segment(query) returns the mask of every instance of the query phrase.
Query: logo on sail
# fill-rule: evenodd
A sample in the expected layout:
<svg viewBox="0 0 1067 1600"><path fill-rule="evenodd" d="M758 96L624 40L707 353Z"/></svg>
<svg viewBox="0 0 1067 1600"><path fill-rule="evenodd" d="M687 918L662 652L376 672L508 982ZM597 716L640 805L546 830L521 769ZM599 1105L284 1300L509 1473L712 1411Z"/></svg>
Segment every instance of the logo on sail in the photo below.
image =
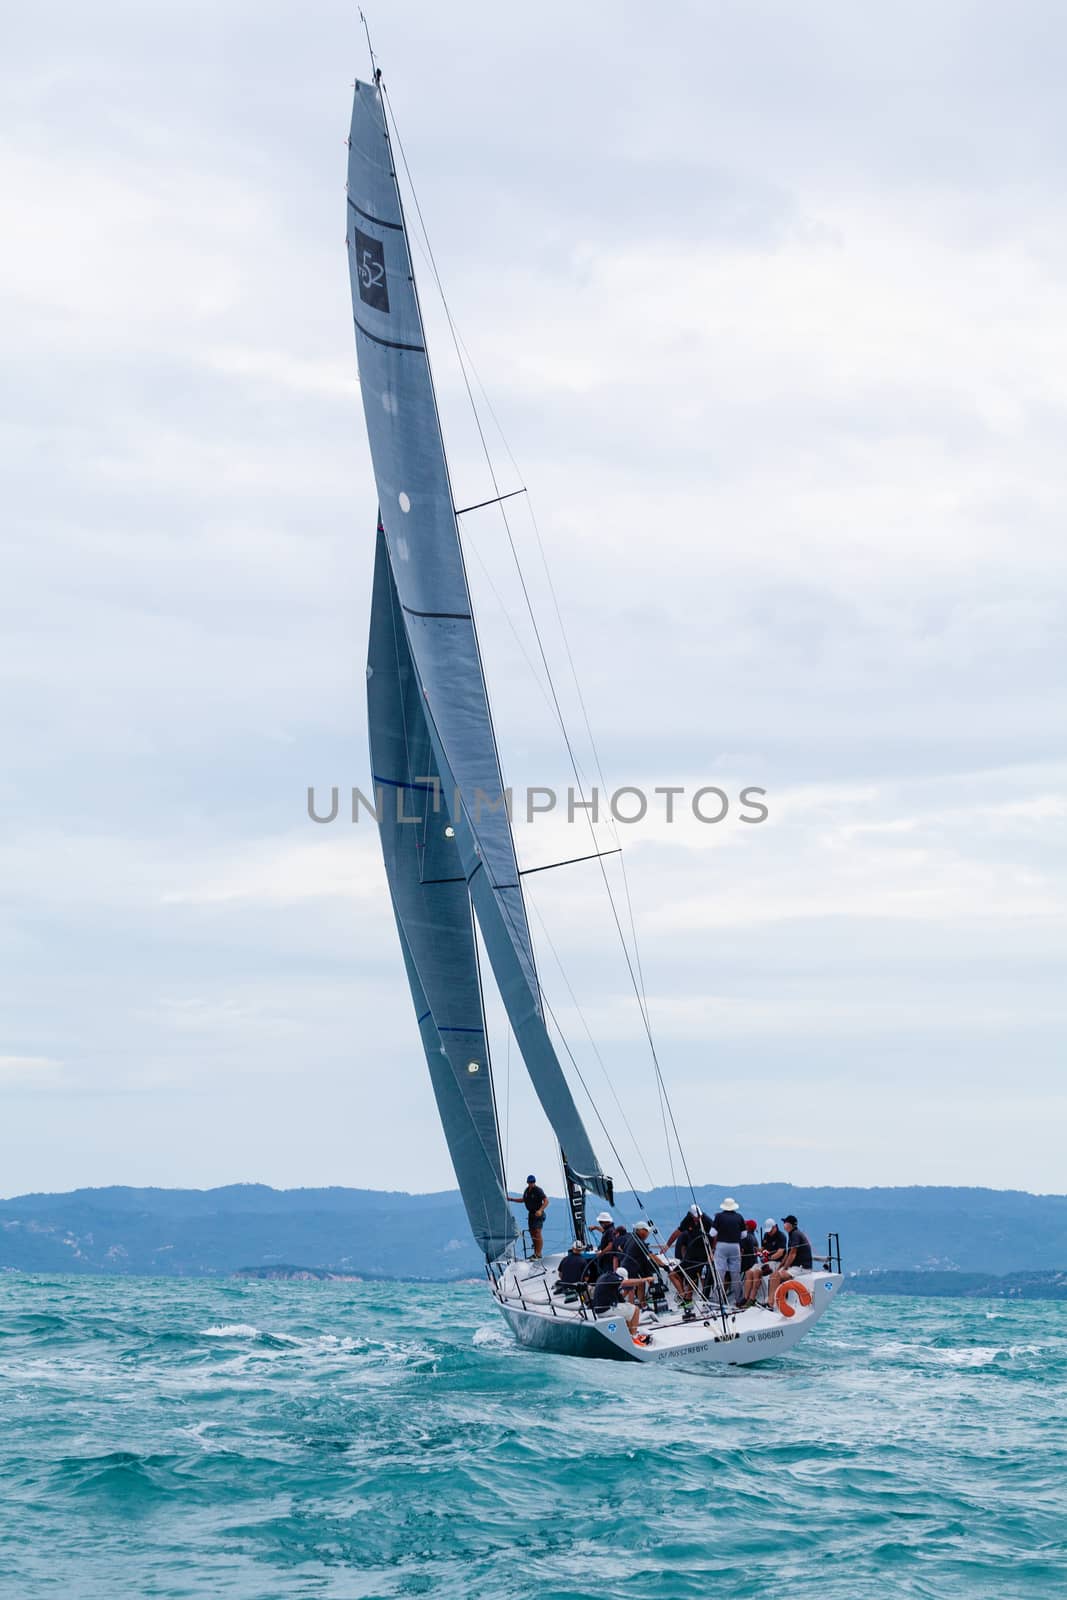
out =
<svg viewBox="0 0 1067 1600"><path fill-rule="evenodd" d="M357 227L355 231L355 257L360 299L373 309L388 313L390 309L383 248L381 242L366 235Z"/></svg>

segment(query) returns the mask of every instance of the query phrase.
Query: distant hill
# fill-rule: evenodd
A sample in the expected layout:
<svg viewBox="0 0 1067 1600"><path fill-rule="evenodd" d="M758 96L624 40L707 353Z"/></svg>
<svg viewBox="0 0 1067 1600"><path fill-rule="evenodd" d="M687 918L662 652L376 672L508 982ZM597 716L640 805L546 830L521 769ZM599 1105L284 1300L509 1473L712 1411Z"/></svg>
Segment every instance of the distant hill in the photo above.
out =
<svg viewBox="0 0 1067 1600"><path fill-rule="evenodd" d="M292 1263L335 1273L444 1280L481 1276L484 1264L470 1237L458 1192L413 1194L344 1188L277 1190L259 1184L239 1184L208 1190L105 1188L23 1196L0 1202L0 1268L42 1272L216 1276ZM831 1227L840 1233L845 1269L988 1273L991 1266L1036 1274L1067 1268L1067 1196L1038 1196L1018 1191L937 1187L864 1189L732 1184L698 1187L697 1198L712 1213L724 1194L736 1194L746 1213L759 1219L794 1211L819 1248ZM684 1211L688 1195L662 1189L645 1194L643 1206L666 1234ZM569 1231L566 1206L558 1197L550 1206L546 1242L558 1248ZM639 1212L633 1196L622 1195L615 1214L631 1221Z"/></svg>
<svg viewBox="0 0 1067 1600"><path fill-rule="evenodd" d="M891 1270L849 1275L846 1281L848 1291L876 1295L904 1295L924 1297L943 1297L1067 1300L1067 1272L1020 1272L1007 1276L959 1271L911 1271Z"/></svg>

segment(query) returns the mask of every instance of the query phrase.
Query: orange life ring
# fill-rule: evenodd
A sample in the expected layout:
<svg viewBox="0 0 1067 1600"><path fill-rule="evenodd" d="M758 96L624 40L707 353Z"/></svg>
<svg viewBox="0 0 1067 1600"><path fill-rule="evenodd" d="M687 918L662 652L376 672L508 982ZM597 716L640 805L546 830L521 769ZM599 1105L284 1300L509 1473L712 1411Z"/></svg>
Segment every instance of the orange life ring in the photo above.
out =
<svg viewBox="0 0 1067 1600"><path fill-rule="evenodd" d="M790 1279L779 1285L775 1297L775 1304L778 1311L785 1317L791 1317L795 1315L794 1307L788 1303L788 1297L790 1293L796 1293L800 1306L805 1307L812 1305L812 1296L810 1291L801 1281Z"/></svg>

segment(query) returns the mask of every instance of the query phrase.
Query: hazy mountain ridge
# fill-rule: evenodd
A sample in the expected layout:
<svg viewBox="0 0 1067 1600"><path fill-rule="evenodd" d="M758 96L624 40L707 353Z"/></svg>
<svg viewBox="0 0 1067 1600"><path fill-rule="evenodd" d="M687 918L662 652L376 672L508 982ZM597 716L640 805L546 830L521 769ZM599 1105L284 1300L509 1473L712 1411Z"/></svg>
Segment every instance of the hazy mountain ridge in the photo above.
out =
<svg viewBox="0 0 1067 1600"><path fill-rule="evenodd" d="M444 1280L480 1275L483 1265L457 1192L414 1194L342 1188L278 1190L259 1184L236 1184L206 1191L116 1187L20 1196L0 1202L0 1267L25 1271L219 1276L244 1268L294 1263L335 1272ZM875 1269L988 1272L993 1268L1042 1273L1067 1267L1067 1196L968 1188L917 1187L896 1189L804 1188L781 1183L744 1186L699 1186L697 1196L711 1212L725 1194L735 1193L746 1213L759 1219L795 1212L819 1249L831 1227L840 1233L845 1271ZM631 1195L622 1195L615 1214L632 1220L643 1208L667 1233L684 1210L688 1195L662 1189L646 1194L641 1208ZM549 1207L548 1245L559 1247L570 1228L565 1203L557 1197Z"/></svg>

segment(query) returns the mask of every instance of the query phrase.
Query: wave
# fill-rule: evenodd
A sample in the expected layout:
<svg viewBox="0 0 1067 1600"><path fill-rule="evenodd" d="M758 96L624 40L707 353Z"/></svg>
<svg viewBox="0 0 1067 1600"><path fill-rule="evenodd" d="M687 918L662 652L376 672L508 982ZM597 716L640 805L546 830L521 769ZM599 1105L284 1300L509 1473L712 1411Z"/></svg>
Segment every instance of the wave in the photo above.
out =
<svg viewBox="0 0 1067 1600"><path fill-rule="evenodd" d="M251 1324L235 1323L213 1326L199 1331L199 1336L213 1338L233 1340L247 1340L264 1347L275 1349L299 1348L306 1342L291 1335L267 1332Z"/></svg>
<svg viewBox="0 0 1067 1600"><path fill-rule="evenodd" d="M900 1300L844 1300L791 1359L732 1372L712 1387L692 1374L538 1355L518 1348L479 1288L420 1286L346 1309L311 1285L118 1282L90 1282L62 1302L21 1284L2 1303L4 1325L31 1312L119 1330L109 1339L51 1330L5 1344L0 1369L0 1474L16 1531L5 1548L11 1594L61 1593L110 1600L120 1557L125 1589L169 1600L217 1600L222 1594L516 1600L600 1595L611 1600L703 1600L719 1580L737 1600L789 1593L797 1600L865 1600L878 1594L942 1600L1007 1593L1017 1600L1059 1592L1067 1437L1055 1387L1067 1370L1067 1307L1001 1306L1002 1330L975 1309Z"/></svg>
<svg viewBox="0 0 1067 1600"><path fill-rule="evenodd" d="M471 1341L475 1348L504 1348L511 1349L515 1348L515 1341L500 1324L496 1324L479 1326L474 1332Z"/></svg>
<svg viewBox="0 0 1067 1600"><path fill-rule="evenodd" d="M874 1359L918 1365L945 1366L958 1369L981 1368L1003 1360L1014 1361L1043 1356L1053 1348L1049 1344L1021 1343L1005 1345L935 1343L931 1342L890 1340L873 1347L870 1353Z"/></svg>

